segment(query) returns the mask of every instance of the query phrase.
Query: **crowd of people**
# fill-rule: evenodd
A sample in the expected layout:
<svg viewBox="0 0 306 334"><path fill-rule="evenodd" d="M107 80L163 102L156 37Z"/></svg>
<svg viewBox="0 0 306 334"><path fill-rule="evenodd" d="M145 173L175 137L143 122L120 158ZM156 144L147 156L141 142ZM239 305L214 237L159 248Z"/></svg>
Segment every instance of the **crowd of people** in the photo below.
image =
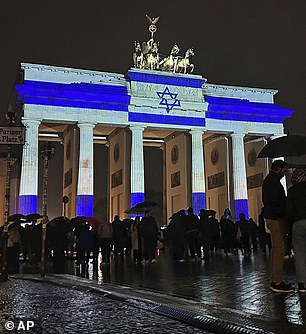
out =
<svg viewBox="0 0 306 334"><path fill-rule="evenodd" d="M271 290L275 292L289 292L294 289L291 285L282 281L284 257L291 254L291 235L294 253L299 292L305 292L306 249L306 173L304 169L295 169L292 176L292 186L288 191L288 199L280 180L287 173L288 167L283 160L275 160L272 165L270 172L263 182L262 193L264 206L259 215L257 224L252 218L247 219L244 213L239 213L239 220L235 221L229 209L225 210L219 222L215 211L202 209L196 215L191 207L186 210L181 210L173 214L170 221L161 234L155 219L147 209L143 217L128 218L121 220L117 214L110 223L105 216L100 220L98 225L92 225L87 217L75 217L70 220L64 217L59 217L50 221L47 225L46 258L52 261L54 273L60 273L65 271L65 258L70 257L75 259L77 264L87 266L90 258L97 264L100 251L102 256L102 265L110 263L112 254L115 261L123 262L126 256L132 256L135 263L154 263L156 259L157 244L162 241L164 246L169 249L173 261L183 262L189 259L193 261L200 260L208 261L212 253L221 248L227 256L240 251L245 257L249 257L252 252L270 252L271 272ZM42 226L35 220L23 227L17 222L9 223L7 245L7 257L8 271L13 274L18 272L20 255L32 266L38 265L41 258L41 244Z"/></svg>
<svg viewBox="0 0 306 334"><path fill-rule="evenodd" d="M47 225L45 248L45 260L53 263L53 270L56 274L65 272L65 259L68 257L75 259L77 265L87 266L90 259L97 263L100 250L102 257L102 264L109 264L112 252L114 256L114 259L123 262L126 255L133 254L134 261L138 263L142 261L154 263L156 254L157 243L160 233L155 219L147 209L143 218L138 216L133 219L130 218L121 220L117 214L111 223L104 217L100 220L98 225L92 226L90 218L84 217L75 217L70 220L65 217L59 217L50 221ZM21 224L19 220L9 223L8 227L6 252L7 268L9 273L18 273L20 256L27 263L29 267L37 267L41 259L42 235L42 223L34 219L31 223ZM2 236L3 227L0 232ZM2 246L0 243L0 248L2 251Z"/></svg>
<svg viewBox="0 0 306 334"><path fill-rule="evenodd" d="M264 225L259 227L252 218L246 219L245 213L241 213L238 222L234 220L229 209L225 209L224 213L219 222L216 218L216 211L201 209L198 216L194 214L193 209L189 208L186 215L185 209L173 214L167 229L167 236L173 259L181 262L185 261L189 257L193 260L209 260L211 253L215 253L219 249L223 249L225 254L229 255L233 254L236 250L240 249L244 256L250 256L251 251L257 252L259 243L262 253L271 250L271 245L270 236L267 232ZM259 222L263 218L259 215Z"/></svg>
<svg viewBox="0 0 306 334"><path fill-rule="evenodd" d="M188 207L187 213L183 210L173 214L166 229L160 231L155 219L148 209L143 217L128 218L121 220L117 214L110 223L104 215L97 226L90 226L90 219L83 217L75 217L70 220L64 217L59 217L50 221L47 225L46 242L46 260L53 263L53 269L55 273L65 272L65 261L67 257L75 258L77 264L87 266L90 259L97 264L99 252L101 252L102 264L110 264L112 253L115 259L122 263L127 255L131 255L135 263L154 263L156 259L157 243L168 248L174 261L182 262L188 259L195 260L209 260L210 254L223 247L225 254L232 254L234 249L240 248L245 255L249 257L251 250L257 251L258 239L263 253L266 251L266 246L269 242L269 236L263 227L262 234L253 219L246 220L244 213L240 215L240 219L237 223L232 217L229 209L225 210L220 222L215 218L216 211L200 209L199 215L194 214L193 209ZM8 269L10 273L18 273L19 263L20 256L30 266L34 267L38 265L41 259L42 224L36 219L26 225L15 222L9 224L7 246L7 257Z"/></svg>

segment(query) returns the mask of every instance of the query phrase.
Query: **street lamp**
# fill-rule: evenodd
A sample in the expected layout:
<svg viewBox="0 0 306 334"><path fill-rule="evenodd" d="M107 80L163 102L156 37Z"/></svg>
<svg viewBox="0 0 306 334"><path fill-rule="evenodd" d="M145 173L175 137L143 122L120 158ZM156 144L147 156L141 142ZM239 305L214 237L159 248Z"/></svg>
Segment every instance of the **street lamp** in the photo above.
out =
<svg viewBox="0 0 306 334"><path fill-rule="evenodd" d="M48 221L47 209L48 181L48 174L49 160L54 156L55 152L55 147L51 146L49 142L47 142L40 151L40 154L43 159L43 189L42 212L42 236L41 259L41 277L45 277L45 255L46 235L46 228Z"/></svg>

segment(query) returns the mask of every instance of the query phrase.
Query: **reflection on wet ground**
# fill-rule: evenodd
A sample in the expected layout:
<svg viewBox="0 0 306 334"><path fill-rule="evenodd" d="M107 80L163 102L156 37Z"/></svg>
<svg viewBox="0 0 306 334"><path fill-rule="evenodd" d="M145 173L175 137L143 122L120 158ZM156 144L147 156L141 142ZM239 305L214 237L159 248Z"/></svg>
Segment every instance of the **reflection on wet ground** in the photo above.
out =
<svg viewBox="0 0 306 334"><path fill-rule="evenodd" d="M296 292L288 294L276 294L271 292L269 288L270 283L269 272L269 257L260 253L255 253L249 258L245 258L239 251L234 255L226 256L221 252L212 256L209 262L199 261L195 262L187 261L183 263L173 262L166 252L161 252L157 262L153 264L134 264L131 257L126 257L124 262L112 260L110 265L97 265L89 264L88 270L78 266L71 260L70 264L69 273L103 282L130 286L134 288L153 290L190 299L208 306L217 307L246 316L256 317L274 324L277 328L287 330L283 333L290 333L292 329L296 334L301 330L306 333L300 326L305 325L306 315L306 305L305 296ZM285 280L295 282L293 258L288 258L285 263Z"/></svg>

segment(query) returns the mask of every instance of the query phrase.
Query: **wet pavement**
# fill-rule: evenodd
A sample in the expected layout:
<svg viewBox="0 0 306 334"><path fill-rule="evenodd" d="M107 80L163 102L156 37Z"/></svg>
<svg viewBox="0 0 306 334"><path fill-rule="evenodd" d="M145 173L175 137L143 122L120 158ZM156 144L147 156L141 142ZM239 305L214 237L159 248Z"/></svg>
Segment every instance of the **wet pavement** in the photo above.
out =
<svg viewBox="0 0 306 334"><path fill-rule="evenodd" d="M185 333L208 333L174 320L137 308L131 306L121 302L88 292L77 291L44 283L20 280L12 280L1 284L0 295L0 333L19 333L21 332L42 334L47 333L117 333L176 333L180 334Z"/></svg>
<svg viewBox="0 0 306 334"><path fill-rule="evenodd" d="M220 251L207 262L201 261L195 262L187 261L183 263L172 262L166 252L161 252L157 262L153 264L139 264L135 265L130 257L126 257L124 262L112 260L110 265L102 265L95 268L90 264L88 270L75 265L73 260L68 262L69 272L75 275L60 275L50 276L48 279L68 287L82 287L89 290L102 288L105 294L109 291L117 292L134 300L147 300L179 310L196 313L200 317L211 317L227 323L234 324L248 329L252 328L261 329L266 332L288 334L292 333L299 334L306 334L306 294L301 294L296 291L288 294L274 293L270 291L269 264L269 257L258 252L246 259L239 251L234 255L226 256ZM293 259L289 258L285 262L285 274L284 279L295 282ZM218 332L223 333L222 329Z"/></svg>

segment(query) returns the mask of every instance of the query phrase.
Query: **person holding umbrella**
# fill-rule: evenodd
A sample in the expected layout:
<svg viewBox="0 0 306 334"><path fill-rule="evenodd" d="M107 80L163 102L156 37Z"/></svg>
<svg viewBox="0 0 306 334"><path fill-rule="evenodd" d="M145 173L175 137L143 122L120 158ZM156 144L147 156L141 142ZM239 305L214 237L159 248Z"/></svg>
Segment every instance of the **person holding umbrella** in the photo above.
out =
<svg viewBox="0 0 306 334"><path fill-rule="evenodd" d="M19 266L20 244L20 222L18 221L13 221L15 222L11 222L8 226L8 230L7 251L7 259L8 273L13 274L17 274L19 271Z"/></svg>
<svg viewBox="0 0 306 334"><path fill-rule="evenodd" d="M289 292L293 291L292 286L282 281L283 267L285 252L285 243L286 225L285 220L286 198L285 191L280 181L284 177L288 170L288 164L282 160L276 160L272 163L270 172L263 181L262 190L262 199L264 206L264 216L268 229L270 230L272 245L270 260L272 281L270 287L273 292Z"/></svg>
<svg viewBox="0 0 306 334"><path fill-rule="evenodd" d="M156 262L155 256L157 244L158 234L158 227L155 218L150 214L150 210L148 208L145 212L145 216L142 219L140 225L140 236L142 237L143 253L145 261L153 263Z"/></svg>
<svg viewBox="0 0 306 334"><path fill-rule="evenodd" d="M108 221L106 216L104 215L102 218L101 223L98 228L99 241L100 241L102 257L102 264L109 264L110 262L111 250L113 233L112 228L112 224Z"/></svg>

